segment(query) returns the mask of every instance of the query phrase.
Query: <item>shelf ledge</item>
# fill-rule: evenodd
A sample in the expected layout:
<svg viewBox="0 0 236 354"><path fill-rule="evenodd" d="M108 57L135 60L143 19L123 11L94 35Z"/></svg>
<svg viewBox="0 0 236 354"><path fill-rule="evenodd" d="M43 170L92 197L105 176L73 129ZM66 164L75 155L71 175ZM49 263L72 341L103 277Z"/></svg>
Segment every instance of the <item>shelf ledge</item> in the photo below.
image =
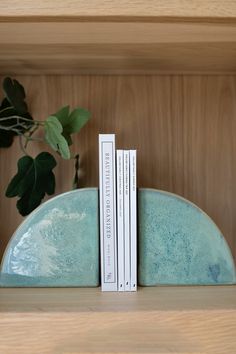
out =
<svg viewBox="0 0 236 354"><path fill-rule="evenodd" d="M99 288L89 289L0 289L0 319L1 333L0 352L12 354L16 352L20 354L33 353L106 353L110 352L125 353L196 353L217 353L232 354L236 345L235 333L236 327L236 286L214 286L212 287L170 287L140 288L137 293L102 293Z"/></svg>
<svg viewBox="0 0 236 354"><path fill-rule="evenodd" d="M32 6L28 0L22 1L1 1L0 8L0 42L1 48L0 73L9 75L20 74L128 74L179 73L236 73L236 5L229 1L224 2L214 1L214 5L208 1L194 2L180 1L175 0L167 4L163 1L151 1L147 7L140 1L121 2L116 4L110 1L99 1L87 2L81 1L57 2L57 8L52 1L41 1L36 5Z"/></svg>

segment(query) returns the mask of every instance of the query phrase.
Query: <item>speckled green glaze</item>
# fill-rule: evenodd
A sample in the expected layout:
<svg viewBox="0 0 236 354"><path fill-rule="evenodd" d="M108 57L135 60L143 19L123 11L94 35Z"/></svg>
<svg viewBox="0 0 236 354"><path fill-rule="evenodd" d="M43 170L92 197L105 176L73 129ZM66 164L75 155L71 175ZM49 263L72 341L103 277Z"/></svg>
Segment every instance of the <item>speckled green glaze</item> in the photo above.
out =
<svg viewBox="0 0 236 354"><path fill-rule="evenodd" d="M54 287L77 286L86 287L99 285L99 246L98 223L98 190L94 188L87 188L65 193L49 200L30 214L16 231L9 244L3 258L0 276L0 287ZM139 194L139 270L139 284L144 286L165 285L184 285L231 284L236 282L234 263L229 248L219 230L209 217L197 207L188 201L176 195L161 191L146 189L140 189Z"/></svg>
<svg viewBox="0 0 236 354"><path fill-rule="evenodd" d="M139 265L138 272L139 284L143 286L168 285L191 285L231 284L236 282L234 262L231 253L225 240L219 230L210 218L201 210L193 204L186 200L176 195L161 191L148 189L140 189L139 194Z"/></svg>
<svg viewBox="0 0 236 354"><path fill-rule="evenodd" d="M97 187L77 190L62 194L46 202L29 215L16 231L9 243L3 258L1 267L0 286L23 287L59 287L69 287L73 286L77 287L94 287L99 285L99 246L98 223L98 194Z"/></svg>

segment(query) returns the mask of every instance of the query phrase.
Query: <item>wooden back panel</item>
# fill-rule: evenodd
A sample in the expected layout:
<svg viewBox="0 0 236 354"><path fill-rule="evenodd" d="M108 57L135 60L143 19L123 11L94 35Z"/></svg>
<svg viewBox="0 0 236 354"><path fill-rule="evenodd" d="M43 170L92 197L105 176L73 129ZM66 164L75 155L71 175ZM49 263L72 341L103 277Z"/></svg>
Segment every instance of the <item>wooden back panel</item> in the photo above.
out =
<svg viewBox="0 0 236 354"><path fill-rule="evenodd" d="M117 148L138 148L138 186L156 188L180 194L195 203L209 214L221 229L236 256L236 184L236 76L154 76L27 76L17 77L26 88L30 109L36 119L45 118L63 105L80 106L89 109L92 113L91 121L74 139L73 153L79 152L81 157L81 186L98 186L98 133L117 133ZM11 235L21 220L15 207L15 200L5 198L4 191L9 180L16 171L16 160L21 154L17 140L11 149L0 150L0 253L1 255ZM56 169L57 187L56 193L68 191L71 187L73 172L73 161L62 161L57 156L58 164ZM46 146L35 142L28 151L36 154Z"/></svg>

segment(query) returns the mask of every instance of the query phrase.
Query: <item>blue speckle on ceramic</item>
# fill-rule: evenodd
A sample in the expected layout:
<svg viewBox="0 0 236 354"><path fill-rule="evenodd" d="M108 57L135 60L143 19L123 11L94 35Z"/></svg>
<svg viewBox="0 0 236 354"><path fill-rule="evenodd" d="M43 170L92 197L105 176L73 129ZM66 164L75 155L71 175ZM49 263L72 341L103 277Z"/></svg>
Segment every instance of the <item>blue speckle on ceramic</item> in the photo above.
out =
<svg viewBox="0 0 236 354"><path fill-rule="evenodd" d="M76 190L62 194L44 203L28 216L16 231L9 243L2 261L0 280L0 286L24 287L31 286L39 287L90 286L99 286L99 244L98 221L98 191L96 187Z"/></svg>
<svg viewBox="0 0 236 354"><path fill-rule="evenodd" d="M230 251L224 238L212 220L201 210L190 202L176 195L166 192L149 189L140 189L139 194L139 284L144 286L167 285L188 285L234 284L236 280L234 262Z"/></svg>

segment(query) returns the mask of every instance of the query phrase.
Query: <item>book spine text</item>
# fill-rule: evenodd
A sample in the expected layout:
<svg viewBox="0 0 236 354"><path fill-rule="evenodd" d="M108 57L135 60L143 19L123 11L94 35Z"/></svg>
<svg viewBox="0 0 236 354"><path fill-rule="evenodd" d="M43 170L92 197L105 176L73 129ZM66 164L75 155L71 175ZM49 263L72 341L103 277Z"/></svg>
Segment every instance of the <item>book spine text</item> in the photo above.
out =
<svg viewBox="0 0 236 354"><path fill-rule="evenodd" d="M130 150L130 230L131 248L130 252L131 256L131 275L130 290L132 291L136 291L137 289L137 183L136 160L136 150Z"/></svg>
<svg viewBox="0 0 236 354"><path fill-rule="evenodd" d="M129 157L129 151L125 150L124 153L124 228L125 250L125 291L130 291L130 282L131 273L130 265L131 267L130 260L130 207L130 178Z"/></svg>
<svg viewBox="0 0 236 354"><path fill-rule="evenodd" d="M124 254L124 172L123 174L124 166L124 157L123 159L124 154L123 150L117 150L117 230L118 258L118 289L119 291L123 291L125 290L124 281L124 263L125 265Z"/></svg>
<svg viewBox="0 0 236 354"><path fill-rule="evenodd" d="M117 291L117 251L116 228L116 186L115 179L116 181L115 164L115 134L99 134L99 193L100 215L100 242L101 264L101 283L102 291Z"/></svg>

